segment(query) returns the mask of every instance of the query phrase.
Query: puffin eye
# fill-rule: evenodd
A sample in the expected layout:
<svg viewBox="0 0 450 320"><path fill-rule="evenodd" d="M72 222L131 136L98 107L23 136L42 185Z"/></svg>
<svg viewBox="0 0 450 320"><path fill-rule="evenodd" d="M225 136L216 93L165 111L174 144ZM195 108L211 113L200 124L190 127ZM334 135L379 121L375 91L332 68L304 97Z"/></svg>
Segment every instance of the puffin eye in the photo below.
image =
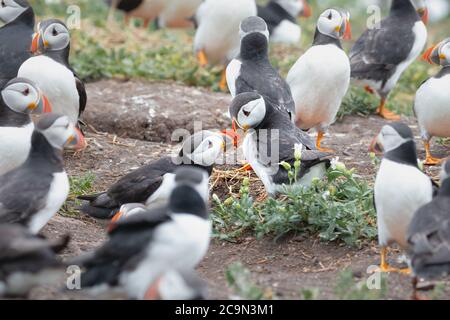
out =
<svg viewBox="0 0 450 320"><path fill-rule="evenodd" d="M29 95L30 91L29 87L28 89L27 87L23 92L24 95L27 96Z"/></svg>
<svg viewBox="0 0 450 320"><path fill-rule="evenodd" d="M331 10L327 18L330 20L332 20L333 16Z"/></svg>
<svg viewBox="0 0 450 320"><path fill-rule="evenodd" d="M210 141L208 141L208 148L212 148L213 147L213 143Z"/></svg>
<svg viewBox="0 0 450 320"><path fill-rule="evenodd" d="M251 112L247 111L246 111L244 108L243 113L247 118L249 116Z"/></svg>
<svg viewBox="0 0 450 320"><path fill-rule="evenodd" d="M58 33L56 29L57 28L53 28L52 33L53 36L57 36L58 34Z"/></svg>
<svg viewBox="0 0 450 320"><path fill-rule="evenodd" d="M5 0L2 0L1 2L1 6L4 7L6 7Z"/></svg>

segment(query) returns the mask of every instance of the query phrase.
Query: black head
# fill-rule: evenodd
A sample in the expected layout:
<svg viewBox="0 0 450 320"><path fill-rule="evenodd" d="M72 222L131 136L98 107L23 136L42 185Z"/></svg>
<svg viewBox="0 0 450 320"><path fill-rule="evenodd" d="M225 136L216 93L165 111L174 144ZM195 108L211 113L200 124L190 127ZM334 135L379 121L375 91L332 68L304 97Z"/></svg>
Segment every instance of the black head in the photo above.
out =
<svg viewBox="0 0 450 320"><path fill-rule="evenodd" d="M70 49L70 33L66 25L61 21L57 19L49 19L43 21L39 23L37 27L37 31L34 36L31 49L32 53L36 53L57 52L68 50Z"/></svg>
<svg viewBox="0 0 450 320"><path fill-rule="evenodd" d="M252 16L242 21L240 27L241 47L240 54L243 59L256 60L254 59L266 58L268 54L268 50L269 32L266 22L260 17Z"/></svg>

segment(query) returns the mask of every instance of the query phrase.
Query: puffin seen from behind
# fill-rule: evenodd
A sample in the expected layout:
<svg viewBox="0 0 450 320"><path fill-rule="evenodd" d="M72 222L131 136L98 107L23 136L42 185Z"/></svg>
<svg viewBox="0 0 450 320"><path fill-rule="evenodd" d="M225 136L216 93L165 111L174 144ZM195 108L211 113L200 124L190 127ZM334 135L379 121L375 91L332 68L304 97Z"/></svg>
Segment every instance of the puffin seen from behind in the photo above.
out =
<svg viewBox="0 0 450 320"><path fill-rule="evenodd" d="M430 150L430 141L432 137L450 137L450 44L450 38L448 38L426 51L423 58L432 64L440 65L442 68L438 73L427 80L421 85L416 94L414 109L419 125L421 136L425 146L426 154L425 164L430 165L436 165L441 163L443 159L438 159L433 157Z"/></svg>
<svg viewBox="0 0 450 320"><path fill-rule="evenodd" d="M372 143L371 151L384 151L384 156L377 174L374 190L374 203L377 214L378 234L379 244L381 248L381 262L379 272L403 272L408 273L410 269L397 269L390 266L387 261L388 246L395 242L404 250L408 250L407 231L415 213L419 208L431 201L436 190L433 182L426 174L419 169L416 148L412 131L406 124L396 122L384 126L379 134Z"/></svg>
<svg viewBox="0 0 450 320"><path fill-rule="evenodd" d="M149 206L158 206L167 202L174 184L175 172L180 166L196 166L202 168L209 176L212 172L213 166L221 155L223 151L231 146L231 141L226 135L209 131L199 131L185 140L178 154L174 157L168 156L152 162L126 175L119 180L105 192L92 195L80 196L79 199L89 201L80 207L81 211L95 218L102 219L112 219L122 205L132 203L140 203Z"/></svg>
<svg viewBox="0 0 450 320"><path fill-rule="evenodd" d="M241 0L237 1L223 0L205 0L198 9L195 18L196 23L198 27L195 35L194 44L194 50L200 66L204 67L208 64L217 65L224 65L224 69L219 86L221 90L225 90L227 84L226 69L226 65L239 54L240 39L239 34L239 26L242 20L246 18L257 14L257 10L255 0Z"/></svg>
<svg viewBox="0 0 450 320"><path fill-rule="evenodd" d="M31 234L25 227L15 224L0 224L0 297L18 297L25 298L31 289L40 285L46 285L57 284L65 279L64 266L57 258L56 254L62 251L68 244L70 237L66 236L56 240L47 240L42 237Z"/></svg>
<svg viewBox="0 0 450 320"><path fill-rule="evenodd" d="M30 48L34 32L35 20L34 11L27 0L6 0L1 2L0 11L0 21L6 24L0 28L0 87L10 80L16 77L18 70L24 61L31 57Z"/></svg>
<svg viewBox="0 0 450 320"><path fill-rule="evenodd" d="M56 19L49 19L38 24L38 30L34 37L32 45L32 52L41 54L30 58L22 64L18 72L19 77L27 78L35 82L47 97L53 109L53 112L66 115L75 126L79 128L79 118L85 109L87 102L87 96L84 84L75 73L69 63L70 45L70 34L64 23ZM81 149L86 147L82 144Z"/></svg>
<svg viewBox="0 0 450 320"><path fill-rule="evenodd" d="M274 196L280 192L284 185L288 185L293 181L290 181L288 172L281 163L286 162L294 169L297 154L301 155L301 165L295 178L294 184L306 187L310 186L313 179L323 177L330 165L330 153L321 152L316 149L314 143L307 134L299 129L285 116L274 107L272 103L256 92L248 92L237 95L230 105L230 114L235 124L247 132L243 144L244 156L263 183L268 194Z"/></svg>
<svg viewBox="0 0 450 320"><path fill-rule="evenodd" d="M99 294L102 290L121 289L125 291L130 298L139 299L152 296L155 283L170 270L181 272L193 270L202 259L208 250L212 228L207 205L209 196L208 175L206 171L195 167L181 167L176 170L173 188L167 205L134 215L119 222L109 234L109 240L100 248L87 256L78 258L74 263L83 267L85 271L81 275L81 288L92 288L93 294Z"/></svg>
<svg viewBox="0 0 450 320"><path fill-rule="evenodd" d="M257 5L258 12L257 15L263 19L267 23L270 35L270 41L276 43L296 44L300 42L302 30L300 26L297 22L297 17L302 16L307 18L311 16L312 12L311 8L306 0L270 0L265 6Z"/></svg>
<svg viewBox="0 0 450 320"><path fill-rule="evenodd" d="M418 278L422 278L431 280L450 275L450 160L443 165L441 176L442 184L436 197L429 203L420 208L415 214L408 229L408 243L410 248L409 253L411 257L411 264L414 277L414 298L418 300L417 291Z"/></svg>
<svg viewBox="0 0 450 320"><path fill-rule="evenodd" d="M390 92L393 90L403 73L420 54L424 48L427 40L427 29L418 12L422 14L422 18L425 22L427 16L425 3L421 0L421 6L416 10L411 0L393 0L389 15L388 17L381 21L379 27L376 26L365 31L352 48L350 53L351 71L351 78L364 85L366 90L372 93L377 92L381 99L379 107L377 111L383 118L390 120L397 120L401 117L386 109L386 101Z"/></svg>
<svg viewBox="0 0 450 320"><path fill-rule="evenodd" d="M1 91L0 100L0 176L24 163L28 156L31 146L31 138L34 128L34 124L30 116L30 113L38 114L51 112L51 107L47 99L33 82L27 79L15 78L8 82Z"/></svg>
<svg viewBox="0 0 450 320"><path fill-rule="evenodd" d="M334 122L343 99L349 88L351 71L349 58L341 46L340 38L351 39L349 13L336 9L328 9L322 13L318 20L313 45L297 61L288 73L287 81L291 89L296 106L296 116L295 123L301 130L317 129L318 135L316 145L317 149L323 151L333 151L321 147L321 142L325 133L330 125Z"/></svg>
<svg viewBox="0 0 450 320"><path fill-rule="evenodd" d="M243 20L240 26L240 34L241 38L240 55L231 61L227 68L226 74L228 86L232 96L236 97L238 94L248 92L257 92L263 96L265 100L269 101L279 112L293 121L295 118L295 104L289 86L276 69L270 63L268 54L269 48L269 32L266 24L262 18L254 16Z"/></svg>
<svg viewBox="0 0 450 320"><path fill-rule="evenodd" d="M66 144L81 144L83 139L82 135L73 125L66 116L51 113L42 116L36 127L31 139L31 149L27 159L21 166L7 173L0 177L0 223L18 223L26 226L32 234L37 234L57 212L66 200L69 192L69 181L63 165L62 150Z"/></svg>

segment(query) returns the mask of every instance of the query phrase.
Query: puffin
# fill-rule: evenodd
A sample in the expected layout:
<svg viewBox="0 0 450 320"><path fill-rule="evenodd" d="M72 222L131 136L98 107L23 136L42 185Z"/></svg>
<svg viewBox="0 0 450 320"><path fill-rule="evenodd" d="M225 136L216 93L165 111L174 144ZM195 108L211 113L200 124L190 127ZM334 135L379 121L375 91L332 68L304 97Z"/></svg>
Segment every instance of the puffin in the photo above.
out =
<svg viewBox="0 0 450 320"><path fill-rule="evenodd" d="M257 5L258 10L257 15L263 19L267 23L270 35L270 41L276 43L294 44L300 42L302 31L301 27L297 22L297 17L301 16L302 17L309 18L312 14L311 8L306 0L270 0L265 6Z"/></svg>
<svg viewBox="0 0 450 320"><path fill-rule="evenodd" d="M70 237L66 235L58 239L52 240L48 240L42 237L31 234L28 229L20 225L14 224L0 224L0 297L17 298L25 298L32 288L42 285L58 284L59 280L64 279L64 264L55 256L67 247Z"/></svg>
<svg viewBox="0 0 450 320"><path fill-rule="evenodd" d="M79 127L79 119L84 111L87 103L87 93L83 82L75 73L69 63L70 45L70 34L64 23L56 19L49 19L39 23L37 28L38 30L34 36L31 49L33 53L43 53L27 59L20 67L18 71L18 76L34 81L48 98L54 112L66 115L75 126ZM85 148L84 144L81 148Z"/></svg>
<svg viewBox="0 0 450 320"><path fill-rule="evenodd" d="M0 176L11 170L18 167L26 161L31 147L31 138L34 128L34 124L30 116L30 113L38 114L51 112L52 110L47 98L43 95L38 87L31 81L27 79L15 78L7 83L1 91L0 96L0 160Z"/></svg>
<svg viewBox="0 0 450 320"><path fill-rule="evenodd" d="M441 70L435 75L424 82L417 91L415 99L414 109L418 122L421 133L421 137L424 143L426 152L426 156L425 165L436 165L441 163L443 159L438 159L432 156L430 149L430 141L432 137L450 137L450 93L448 89L450 86L450 38L448 38L427 50L422 57L430 63L442 66Z"/></svg>
<svg viewBox="0 0 450 320"><path fill-rule="evenodd" d="M293 121L295 118L295 105L290 88L286 81L282 78L277 70L270 63L268 54L269 48L269 31L267 25L263 19L256 16L245 18L240 25L240 29L241 43L239 56L232 60L229 64L226 71L227 84L233 98L239 94L247 92L258 92L276 108L279 112Z"/></svg>
<svg viewBox="0 0 450 320"><path fill-rule="evenodd" d="M351 76L355 81L364 85L366 90L371 93L377 93L381 99L380 104L377 111L379 115L388 120L399 120L400 117L386 108L386 103L389 93L393 90L403 73L416 59L424 49L427 39L427 29L424 22L427 18L427 9L424 3L416 9L410 0L393 0L388 18L381 21L379 27L372 28L365 31L361 37L357 40L350 53L351 71Z"/></svg>
<svg viewBox="0 0 450 320"><path fill-rule="evenodd" d="M0 7L0 21L6 24L0 28L0 87L13 78L17 77L17 73L22 63L31 57L30 48L34 32L35 20L35 15L31 6L27 0L5 0Z"/></svg>
<svg viewBox="0 0 450 320"><path fill-rule="evenodd" d="M137 203L144 204L148 207L158 206L167 202L170 195L170 191L173 187L175 176L175 172L179 167L188 166L195 166L204 170L209 176L212 172L214 164L227 148L230 144L229 138L223 134L204 130L196 133L185 140L180 150L176 156L169 156L163 157L128 174L120 179L106 191L98 194L78 196L78 199L88 201L80 207L80 211L93 217L99 219L112 219L117 213L116 220L124 213L119 213L121 205Z"/></svg>
<svg viewBox="0 0 450 320"><path fill-rule="evenodd" d="M408 248L407 231L416 211L421 207L432 200L437 188L434 183L418 166L417 153L412 131L406 124L399 122L394 122L384 126L371 144L371 151L384 152L384 156L377 174L374 189L374 205L377 213L378 239L381 250L381 257L380 272L398 272L409 273L410 269L401 269L390 267L387 261L388 246L396 242L405 252Z"/></svg>
<svg viewBox="0 0 450 320"><path fill-rule="evenodd" d="M429 203L420 208L415 214L410 224L407 234L412 271L413 271L414 299L420 299L417 294L417 288L418 278L433 280L440 277L445 277L450 275L450 161L447 161L443 166L441 177L442 184L436 197Z"/></svg>
<svg viewBox="0 0 450 320"><path fill-rule="evenodd" d="M144 20L143 28L147 28L152 21L156 19L165 6L167 1L171 0L106 0L107 5L111 7L111 10L115 10L117 9L124 12L125 16L125 24L129 24L131 18L136 18Z"/></svg>
<svg viewBox="0 0 450 320"><path fill-rule="evenodd" d="M207 64L218 65L226 65L239 54L240 40L239 33L240 31L239 26L242 20L246 18L257 14L257 9L255 0L241 0L237 1L223 0L205 0L200 6L196 12L195 19L197 26L194 42L194 50L200 66L204 68ZM226 90L227 83L226 70L225 66L219 86L222 91Z"/></svg>
<svg viewBox="0 0 450 320"><path fill-rule="evenodd" d="M285 187L291 184L309 187L314 179L323 177L330 166L330 153L322 152L316 149L314 143L307 134L295 126L290 119L279 112L271 101L266 100L263 96L255 92L248 92L237 95L233 100L230 106L229 111L235 125L244 130L246 134L243 143L243 151L245 158L263 183L268 194L274 196L280 193ZM293 169L298 156L302 162L293 181L289 181L290 174L282 164L287 162Z"/></svg>
<svg viewBox="0 0 450 320"><path fill-rule="evenodd" d="M147 296L151 296L155 283L171 269L180 272L193 270L204 257L209 247L212 229L212 224L209 218L209 211L207 205L209 195L208 184L208 175L206 171L195 167L181 167L176 170L175 177L175 182L167 205L161 207L150 209L143 213L139 213L119 222L109 234L109 239L102 247L90 254L77 258L75 264L82 266L84 270L81 276L81 288L91 288L92 294L98 294L105 290L115 290L120 289L126 292L129 298L136 299L143 299Z"/></svg>
<svg viewBox="0 0 450 320"><path fill-rule="evenodd" d="M167 3L157 19L158 23L158 27L163 28L169 27L170 28L185 28L192 27L193 25L192 17L194 16L199 6L202 4L203 0L167 0Z"/></svg>
<svg viewBox="0 0 450 320"><path fill-rule="evenodd" d="M340 38L351 39L350 18L348 13L335 9L328 9L321 14L318 20L314 40L311 48L306 51L297 61L290 70L286 80L290 87L295 102L296 114L295 123L301 129L307 131L314 128L318 131L316 146L318 150L329 152L333 151L322 147L321 142L329 126L334 122L342 101L348 90L350 83L351 68L349 59L341 45Z"/></svg>
<svg viewBox="0 0 450 320"><path fill-rule="evenodd" d="M24 225L32 234L37 234L57 212L66 200L69 192L69 181L63 165L62 150L66 144L73 144L82 143L82 135L73 125L66 116L51 113L43 115L37 124L31 138L31 149L25 162L17 168L8 172L0 177L0 223L18 223Z"/></svg>

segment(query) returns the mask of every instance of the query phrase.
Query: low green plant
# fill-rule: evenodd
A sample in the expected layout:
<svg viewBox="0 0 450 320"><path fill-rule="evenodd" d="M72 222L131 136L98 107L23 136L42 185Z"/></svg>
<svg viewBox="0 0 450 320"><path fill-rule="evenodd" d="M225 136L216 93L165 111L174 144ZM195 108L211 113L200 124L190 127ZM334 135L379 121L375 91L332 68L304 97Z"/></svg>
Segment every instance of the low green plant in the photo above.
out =
<svg viewBox="0 0 450 320"><path fill-rule="evenodd" d="M386 298L388 290L387 281L386 275L380 274L381 280L379 289L369 289L367 285L367 280L365 279L358 281L355 280L352 271L348 270L344 270L339 276L334 291L337 300L380 300Z"/></svg>
<svg viewBox="0 0 450 320"><path fill-rule="evenodd" d="M245 268L243 264L239 262L229 265L225 272L226 280L228 285L236 296L240 299L253 300L266 300L274 298L271 290L265 290L255 284L251 279L251 273L249 269Z"/></svg>
<svg viewBox="0 0 450 320"><path fill-rule="evenodd" d="M94 187L95 176L93 173L89 172L81 176L73 176L69 177L70 189L69 195L65 203L62 207L60 211L61 215L74 216L78 215L78 211L74 209L82 203L76 197L90 193Z"/></svg>

